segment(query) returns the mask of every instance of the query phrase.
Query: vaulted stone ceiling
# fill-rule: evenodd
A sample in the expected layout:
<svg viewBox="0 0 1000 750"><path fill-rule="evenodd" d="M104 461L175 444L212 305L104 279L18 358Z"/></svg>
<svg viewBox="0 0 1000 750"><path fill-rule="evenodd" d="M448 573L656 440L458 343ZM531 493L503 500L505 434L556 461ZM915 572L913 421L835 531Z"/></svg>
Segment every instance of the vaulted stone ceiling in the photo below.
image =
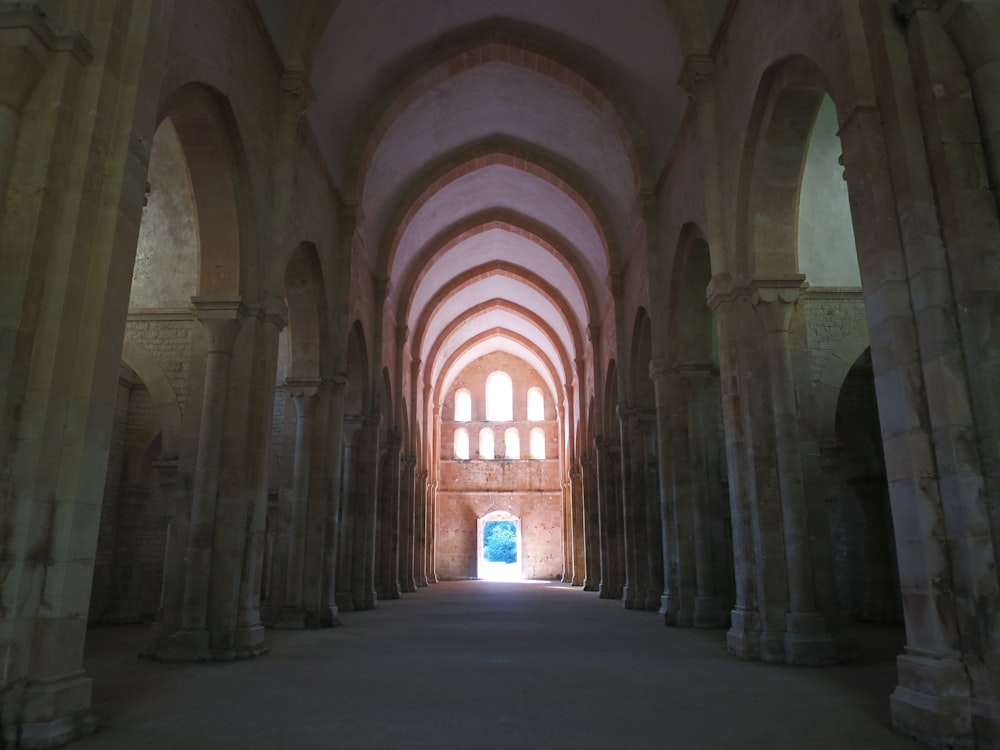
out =
<svg viewBox="0 0 1000 750"><path fill-rule="evenodd" d="M282 1L259 0L261 13L279 47L290 38L309 41L306 25L313 23L313 52L302 54L315 97L308 113L330 170L346 202L356 207L358 241L375 275L388 283L387 310L409 331L413 355L424 364L424 380L442 394L453 376L475 357L497 349L513 353L536 366L561 400L561 383L574 383L575 361L583 358L589 328L612 310L611 280L645 242L641 197L655 188L688 103L677 82L683 60L682 37L691 38L691 17L716 21L724 2L694 0L678 27L674 18L683 3L660 0L349 0L308 2L297 18Z"/></svg>

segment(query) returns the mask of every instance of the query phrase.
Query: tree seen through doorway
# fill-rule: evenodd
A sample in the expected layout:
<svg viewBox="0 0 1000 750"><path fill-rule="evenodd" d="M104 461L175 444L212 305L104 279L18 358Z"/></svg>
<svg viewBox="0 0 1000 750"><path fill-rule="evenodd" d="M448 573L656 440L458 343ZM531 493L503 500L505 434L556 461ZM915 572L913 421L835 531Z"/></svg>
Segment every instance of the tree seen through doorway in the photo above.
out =
<svg viewBox="0 0 1000 750"><path fill-rule="evenodd" d="M497 563L517 563L517 549L516 528L513 521L489 521L484 524L483 537L483 555L486 561Z"/></svg>

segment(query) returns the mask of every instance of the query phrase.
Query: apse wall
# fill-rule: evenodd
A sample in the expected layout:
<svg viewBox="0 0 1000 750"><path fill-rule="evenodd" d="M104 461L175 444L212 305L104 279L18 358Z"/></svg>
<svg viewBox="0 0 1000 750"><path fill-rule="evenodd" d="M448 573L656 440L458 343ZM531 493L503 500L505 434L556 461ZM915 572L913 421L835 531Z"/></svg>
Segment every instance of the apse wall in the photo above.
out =
<svg viewBox="0 0 1000 750"><path fill-rule="evenodd" d="M556 579L562 575L562 508L559 470L557 414L552 395L539 374L524 361L503 352L495 352L473 362L456 379L443 400L436 526L438 579L446 580L475 578L477 574L477 520L494 510L506 511L521 519L524 578L532 579ZM486 378L495 371L504 371L511 377L513 388L513 421L485 421ZM541 388L545 398L544 420L530 422L527 417L528 390L533 387ZM454 408L456 391L467 388L473 396L471 421L456 422ZM545 432L545 459L529 459L530 431L538 427ZM480 458L479 436L483 429L493 430L496 458ZM504 433L513 427L518 433L522 458L506 458ZM454 436L457 429L467 429L469 436L469 459L455 458Z"/></svg>

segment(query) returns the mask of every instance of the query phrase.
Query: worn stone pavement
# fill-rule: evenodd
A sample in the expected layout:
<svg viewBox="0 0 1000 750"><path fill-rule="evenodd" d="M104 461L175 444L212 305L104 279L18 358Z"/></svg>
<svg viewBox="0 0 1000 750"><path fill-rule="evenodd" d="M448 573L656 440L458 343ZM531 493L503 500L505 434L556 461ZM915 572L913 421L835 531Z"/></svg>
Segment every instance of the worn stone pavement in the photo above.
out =
<svg viewBox="0 0 1000 750"><path fill-rule="evenodd" d="M558 583L443 582L368 612L342 614L343 626L332 630L268 632L269 654L253 661L200 665L167 665L136 659L145 627L105 627L88 634L86 666L94 680L94 709L103 725L99 733L74 744L71 750L331 750L456 749L469 750L524 750L778 748L918 748L917 744L893 733L889 723L888 696L895 684L894 656L903 638L901 629L869 626L860 631L865 648L860 663L848 667L804 668L742 662L725 654L724 632L664 628L654 614L624 611L615 603Z"/></svg>

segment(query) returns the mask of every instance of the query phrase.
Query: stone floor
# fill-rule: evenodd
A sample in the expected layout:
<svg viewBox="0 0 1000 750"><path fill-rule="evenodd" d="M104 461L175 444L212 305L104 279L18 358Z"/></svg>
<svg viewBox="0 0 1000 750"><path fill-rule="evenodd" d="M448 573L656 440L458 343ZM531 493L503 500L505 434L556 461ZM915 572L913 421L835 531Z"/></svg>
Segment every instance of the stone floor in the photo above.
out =
<svg viewBox="0 0 1000 750"><path fill-rule="evenodd" d="M88 637L87 667L95 681L94 708L104 726L99 733L75 744L73 750L331 750L405 749L522 750L777 748L918 748L916 744L894 734L889 725L888 696L895 683L893 654L898 651L903 632L895 628L866 627L861 634L866 647L861 662L851 667L797 668L741 662L725 654L724 632L665 629L653 614L622 611L616 604L562 584L467 582L441 583L370 612L343 614L343 627L331 630L269 632L270 654L254 661L212 665L164 665L135 659L145 629L122 627L94 629Z"/></svg>

